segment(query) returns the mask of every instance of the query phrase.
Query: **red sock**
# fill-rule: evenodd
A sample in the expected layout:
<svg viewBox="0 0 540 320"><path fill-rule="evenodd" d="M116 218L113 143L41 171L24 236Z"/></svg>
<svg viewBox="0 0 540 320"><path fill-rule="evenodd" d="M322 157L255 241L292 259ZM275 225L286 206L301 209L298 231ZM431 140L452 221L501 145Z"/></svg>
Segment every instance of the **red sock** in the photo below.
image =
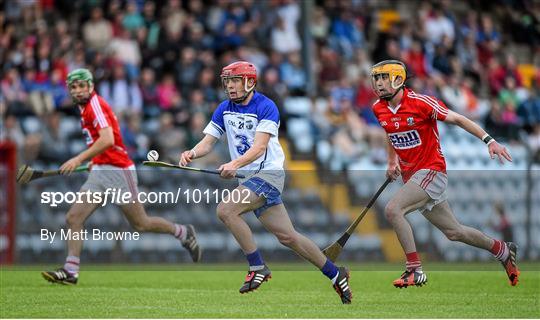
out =
<svg viewBox="0 0 540 320"><path fill-rule="evenodd" d="M407 271L411 271L416 270L421 271L422 269L420 258L417 252L413 252L409 253L406 253L407 260L406 265L406 267Z"/></svg>
<svg viewBox="0 0 540 320"><path fill-rule="evenodd" d="M507 259L509 252L505 243L499 240L495 239L493 239L494 241L493 245L490 251L498 260L503 261Z"/></svg>
<svg viewBox="0 0 540 320"><path fill-rule="evenodd" d="M496 256L500 251L502 246L502 242L498 240L494 239L494 242L492 248L490 250L491 253Z"/></svg>

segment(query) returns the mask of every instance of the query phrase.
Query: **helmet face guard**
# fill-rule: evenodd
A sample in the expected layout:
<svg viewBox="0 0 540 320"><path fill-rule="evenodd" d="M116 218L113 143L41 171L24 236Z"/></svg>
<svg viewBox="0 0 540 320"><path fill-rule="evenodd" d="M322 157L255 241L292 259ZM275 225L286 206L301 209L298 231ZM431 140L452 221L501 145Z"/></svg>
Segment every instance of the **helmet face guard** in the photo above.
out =
<svg viewBox="0 0 540 320"><path fill-rule="evenodd" d="M371 80L372 88L377 94L381 99L389 100L393 98L399 91L402 87L403 89L406 78L406 70L405 66L401 61L395 60L386 60L374 65L371 69ZM385 75L389 79L391 87L396 91L393 93L389 93L382 95L378 95L376 85L376 81L381 77L385 78ZM402 79L401 83L397 84L398 76Z"/></svg>
<svg viewBox="0 0 540 320"><path fill-rule="evenodd" d="M250 88L249 83L249 78L244 76L221 76L222 84L223 88L225 92L229 98L230 99L236 103L242 102L246 99L250 92L254 90L256 83L254 83ZM234 98L231 98L227 89L226 81L230 79L242 79L244 90L245 91L243 96Z"/></svg>
<svg viewBox="0 0 540 320"><path fill-rule="evenodd" d="M222 85L224 90L227 95L232 101L236 103L240 103L244 101L254 89L257 83L257 74L256 69L253 64L248 62L240 61L231 64L223 68L220 76L222 81ZM226 82L230 79L242 79L243 87L245 92L243 96L239 97L231 98L228 92ZM253 85L249 86L249 79L253 79Z"/></svg>

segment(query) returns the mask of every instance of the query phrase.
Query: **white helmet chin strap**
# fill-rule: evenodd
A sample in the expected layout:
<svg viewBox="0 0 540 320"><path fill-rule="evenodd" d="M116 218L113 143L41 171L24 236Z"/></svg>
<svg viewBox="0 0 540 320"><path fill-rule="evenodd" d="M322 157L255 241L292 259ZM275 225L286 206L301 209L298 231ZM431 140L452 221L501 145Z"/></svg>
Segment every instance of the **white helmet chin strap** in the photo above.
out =
<svg viewBox="0 0 540 320"><path fill-rule="evenodd" d="M398 86L395 85L395 80L396 82L397 78L396 76L391 82L391 87L396 90L397 90L402 87L403 83L403 82Z"/></svg>
<svg viewBox="0 0 540 320"><path fill-rule="evenodd" d="M249 87L248 86L248 80L249 80L246 76L244 84L244 88L246 92L246 94L249 94L255 87L255 83L253 86Z"/></svg>
<svg viewBox="0 0 540 320"><path fill-rule="evenodd" d="M255 88L256 84L250 87L248 87L248 80L249 80L246 76L244 83L244 87L245 93L241 98L233 99L234 102L239 103L244 101L249 95L251 91Z"/></svg>

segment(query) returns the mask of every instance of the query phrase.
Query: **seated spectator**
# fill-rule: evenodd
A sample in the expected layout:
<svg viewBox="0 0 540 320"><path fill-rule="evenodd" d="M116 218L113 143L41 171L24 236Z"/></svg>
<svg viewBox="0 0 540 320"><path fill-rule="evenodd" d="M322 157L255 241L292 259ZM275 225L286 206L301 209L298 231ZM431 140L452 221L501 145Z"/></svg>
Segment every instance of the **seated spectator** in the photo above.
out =
<svg viewBox="0 0 540 320"><path fill-rule="evenodd" d="M502 240L506 242L514 242L513 228L512 224L508 217L503 203L501 202L495 202L494 207L495 212L497 215L495 221L490 223L495 230L500 233Z"/></svg>
<svg viewBox="0 0 540 320"><path fill-rule="evenodd" d="M33 69L29 69L25 71L23 80L22 80L24 89L27 94L28 98L28 103L34 114L38 116L51 112L54 108L52 95L50 94L51 88L50 82L47 80L38 81L37 76L37 72Z"/></svg>
<svg viewBox="0 0 540 320"><path fill-rule="evenodd" d="M216 90L216 76L214 71L210 68L204 68L199 75L199 82L198 82L200 90L202 91L206 101L212 103L218 103L219 99L219 93L217 88ZM221 88L221 84L220 82L218 88Z"/></svg>
<svg viewBox="0 0 540 320"><path fill-rule="evenodd" d="M211 114L212 106L205 99L205 97L203 93L200 89L196 89L191 92L189 100L189 112L191 113L195 113L199 112L204 114L208 117L211 116L212 112Z"/></svg>
<svg viewBox="0 0 540 320"><path fill-rule="evenodd" d="M501 65L498 59L493 59L489 66L488 79L490 87L492 94L499 94L499 91L505 87L507 79L505 78L509 77L513 78L516 87L522 87L522 80L521 76L518 71L514 56L510 54L506 56L504 65Z"/></svg>
<svg viewBox="0 0 540 320"><path fill-rule="evenodd" d="M413 41L410 50L406 51L404 59L407 66L407 70L411 72L415 76L423 79L428 75L427 73L426 62L427 64L426 58L423 52L422 44L418 41Z"/></svg>
<svg viewBox="0 0 540 320"><path fill-rule="evenodd" d="M127 2L126 9L126 13L123 18L122 24L125 29L129 31L133 31L142 27L143 27L145 22L140 12L138 11L137 4L135 1L132 0Z"/></svg>
<svg viewBox="0 0 540 320"><path fill-rule="evenodd" d="M483 72L483 67L481 67L479 60L478 49L476 45L475 38L472 33L465 36L462 42L458 45L457 53L458 51L458 56L463 67L466 76L474 76L475 80L480 81L481 75Z"/></svg>
<svg viewBox="0 0 540 320"><path fill-rule="evenodd" d="M113 38L109 45L109 49L112 53L116 60L122 63L125 67L128 78L133 79L138 77L140 72L139 67L141 63L141 53L140 48L136 40L131 38L130 32L125 29L121 29L119 36Z"/></svg>
<svg viewBox="0 0 540 320"><path fill-rule="evenodd" d="M339 155L334 161L341 161L345 166L368 152L369 148L366 140L367 128L365 124L352 108L351 100L343 99L340 103L342 109L338 118L334 113L334 120L337 120L335 130L331 137L332 142L336 148L335 153Z"/></svg>
<svg viewBox="0 0 540 320"><path fill-rule="evenodd" d="M316 40L320 42L324 41L327 37L329 33L330 25L330 21L327 16L324 9L318 6L313 9L313 16L310 22L310 26L311 34Z"/></svg>
<svg viewBox="0 0 540 320"><path fill-rule="evenodd" d="M202 68L202 64L200 62L197 57L197 52L193 48L189 47L185 47L181 52L179 61L176 63L175 68L176 80L181 90L182 95L186 96L197 84L197 78Z"/></svg>
<svg viewBox="0 0 540 320"><path fill-rule="evenodd" d="M451 64L452 56L452 52L450 40L449 38L443 38L441 42L436 48L432 63L434 69L447 76L453 73Z"/></svg>
<svg viewBox="0 0 540 320"><path fill-rule="evenodd" d="M174 122L175 126L182 127L186 127L189 121L190 115L189 109L182 96L178 91L173 96L171 101L172 105L171 109L168 111L172 114L174 118Z"/></svg>
<svg viewBox="0 0 540 320"><path fill-rule="evenodd" d="M55 110L64 110L72 106L72 101L64 81L62 77L62 71L58 69L53 69L51 76L51 92L53 100Z"/></svg>
<svg viewBox="0 0 540 320"><path fill-rule="evenodd" d="M481 27L478 31L476 38L477 43L479 48L479 61L485 65L489 64L489 63L494 57L495 53L499 50L501 43L501 38L500 33L496 30L492 20L491 16L487 14L483 14L481 18Z"/></svg>
<svg viewBox="0 0 540 320"><path fill-rule="evenodd" d="M462 79L454 75L449 77L447 82L441 89L441 96L449 108L461 114L465 113L468 107L469 103L468 98L464 91L462 84Z"/></svg>
<svg viewBox="0 0 540 320"><path fill-rule="evenodd" d="M31 132L25 133L22 129L16 115L8 112L1 128L0 141L10 141L16 144L18 148L18 155L17 157L21 163L32 164L37 158L40 150L41 140L41 134L38 132Z"/></svg>
<svg viewBox="0 0 540 320"><path fill-rule="evenodd" d="M64 133L60 131L61 114L57 112L52 112L44 116L46 125L42 126L41 137L41 146L39 154L39 158L45 162L62 163L70 157L68 136Z"/></svg>
<svg viewBox="0 0 540 320"><path fill-rule="evenodd" d="M124 66L120 64L116 64L113 68L113 73L111 79L103 81L99 84L99 91L101 96L108 102L115 113L121 117L123 113L129 112L138 113L142 113L142 105L143 103L140 88L134 81L130 81L126 76Z"/></svg>
<svg viewBox="0 0 540 320"><path fill-rule="evenodd" d="M535 125L540 124L540 89L535 87L535 91L530 94L528 98L519 105L517 109L517 113L522 123L527 131L530 132Z"/></svg>
<svg viewBox="0 0 540 320"><path fill-rule="evenodd" d="M455 27L453 23L449 18L445 16L443 11L440 5L434 5L432 12L428 17L424 24L427 36L429 41L436 45L442 43L443 37L448 37L451 42L453 42L455 37Z"/></svg>
<svg viewBox="0 0 540 320"><path fill-rule="evenodd" d="M321 93L325 93L329 89L331 85L339 80L342 76L342 71L339 58L336 52L324 46L321 50L319 63L320 65L318 76L319 81L321 89Z"/></svg>
<svg viewBox="0 0 540 320"><path fill-rule="evenodd" d="M87 46L91 49L95 50L99 50L105 48L110 42L112 38L112 26L110 22L103 17L103 13L101 7L95 6L91 11L91 17L88 21L83 24L82 29L83 38Z"/></svg>
<svg viewBox="0 0 540 320"><path fill-rule="evenodd" d="M163 113L160 117L160 124L158 132L153 143L157 146L157 150L162 157L163 161L170 161L177 162L178 156L185 148L186 136L185 132L175 127L173 115L169 113Z"/></svg>
<svg viewBox="0 0 540 320"><path fill-rule="evenodd" d="M500 91L498 96L501 104L505 110L509 110L516 111L517 107L520 102L516 90L516 82L514 78L508 75L505 80L505 86Z"/></svg>
<svg viewBox="0 0 540 320"><path fill-rule="evenodd" d="M23 83L20 77L19 72L14 68L8 69L0 83L1 94L7 106L8 112L10 112L16 116L22 116L32 114L30 107L26 104L27 94L24 89Z"/></svg>
<svg viewBox="0 0 540 320"><path fill-rule="evenodd" d="M371 78L370 74L363 74L356 89L355 96L354 104L357 112L364 121L369 125L374 125L378 127L379 123L374 114L371 108L373 104L377 99L377 97L373 90L371 82Z"/></svg>
<svg viewBox="0 0 540 320"><path fill-rule="evenodd" d="M144 134L141 130L141 115L134 113L129 113L125 115L125 120L121 126L121 132L123 140L129 154L130 158L137 162L140 161L146 160L146 155L149 149L149 137Z"/></svg>
<svg viewBox="0 0 540 320"><path fill-rule="evenodd" d="M368 57L366 49L362 48L358 48L355 52L354 56L352 60L346 64L345 71L346 76L353 86L357 86L361 81L364 77L365 74L370 74L371 70L372 62Z"/></svg>
<svg viewBox="0 0 540 320"><path fill-rule="evenodd" d="M173 98L175 94L179 94L174 83L174 77L169 73L164 75L157 87L157 90L159 107L164 111L172 109L173 105Z"/></svg>
<svg viewBox="0 0 540 320"><path fill-rule="evenodd" d="M20 147L24 145L25 139L25 135L16 116L14 114L8 113L5 118L3 122L2 134L0 136L0 141L10 141L14 143Z"/></svg>
<svg viewBox="0 0 540 320"><path fill-rule="evenodd" d="M344 56L348 60L352 58L355 50L364 46L364 35L362 31L362 22L349 11L342 11L338 17L333 21L331 27L332 35L330 38L329 45Z"/></svg>
<svg viewBox="0 0 540 320"><path fill-rule="evenodd" d="M351 85L347 78L343 77L338 84L333 86L330 90L329 96L331 101L329 102L332 107L332 112L336 114L341 114L344 109L350 104L352 104L355 94L354 90Z"/></svg>
<svg viewBox="0 0 540 320"><path fill-rule="evenodd" d="M527 139L528 139L527 144L531 151L533 160L535 163L540 164L540 124L535 124L537 125L534 125L532 130Z"/></svg>
<svg viewBox="0 0 540 320"><path fill-rule="evenodd" d="M302 64L301 57L299 52L293 52L288 55L288 59L280 65L280 77L287 86L292 95L300 95L305 94L307 79Z"/></svg>
<svg viewBox="0 0 540 320"><path fill-rule="evenodd" d="M491 101L491 108L485 120L485 126L487 131L496 139L508 139L517 140L519 127L517 124L518 118L514 111L507 107L501 105L498 99L494 98Z"/></svg>
<svg viewBox="0 0 540 320"><path fill-rule="evenodd" d="M236 24L232 21L227 21L224 27L216 38L214 43L215 45L215 49L222 52L228 50L235 49L245 43L245 39L240 33Z"/></svg>
<svg viewBox="0 0 540 320"><path fill-rule="evenodd" d="M155 75L154 71L150 68L146 68L142 70L140 84L140 89L142 98L143 108L143 112L145 117L154 117L159 115L159 97L157 87L155 80Z"/></svg>

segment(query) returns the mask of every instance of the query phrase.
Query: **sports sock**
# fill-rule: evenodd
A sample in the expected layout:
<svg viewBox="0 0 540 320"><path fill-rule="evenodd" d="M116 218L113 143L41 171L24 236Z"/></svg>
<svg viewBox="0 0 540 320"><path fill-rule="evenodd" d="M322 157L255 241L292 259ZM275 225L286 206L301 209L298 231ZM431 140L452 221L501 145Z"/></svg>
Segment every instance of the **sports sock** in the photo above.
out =
<svg viewBox="0 0 540 320"><path fill-rule="evenodd" d="M509 254L509 250L507 244L499 240L493 239L494 242L492 247L490 251L494 256L497 259L502 262L503 262L508 258Z"/></svg>
<svg viewBox="0 0 540 320"><path fill-rule="evenodd" d="M259 251L255 249L255 251L249 254L246 254L246 259L248 260L249 266L249 270L251 271L255 271L260 270L264 268L264 261Z"/></svg>
<svg viewBox="0 0 540 320"><path fill-rule="evenodd" d="M418 271L422 271L422 267L420 258L417 252L412 252L410 253L406 253L406 259L407 257L406 265L406 269L407 271L411 271L415 270Z"/></svg>
<svg viewBox="0 0 540 320"><path fill-rule="evenodd" d="M67 256L66 261L63 268L72 275L78 274L80 269L80 258L75 256Z"/></svg>
<svg viewBox="0 0 540 320"><path fill-rule="evenodd" d="M327 258L326 262L325 263L321 269L321 272L331 280L334 285L336 281L339 273L338 267L331 261Z"/></svg>
<svg viewBox="0 0 540 320"><path fill-rule="evenodd" d="M175 224L175 232L174 236L182 242L182 243L185 242L187 234L187 228L183 225Z"/></svg>

